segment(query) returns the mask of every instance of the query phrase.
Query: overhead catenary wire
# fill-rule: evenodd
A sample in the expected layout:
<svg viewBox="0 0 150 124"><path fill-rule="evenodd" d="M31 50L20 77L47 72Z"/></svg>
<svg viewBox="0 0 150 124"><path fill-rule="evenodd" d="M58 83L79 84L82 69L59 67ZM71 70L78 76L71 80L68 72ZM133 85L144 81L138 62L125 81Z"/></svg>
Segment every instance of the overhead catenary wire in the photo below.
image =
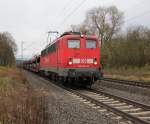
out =
<svg viewBox="0 0 150 124"><path fill-rule="evenodd" d="M71 5L73 1L73 0L70 2L70 0L68 0L68 1L64 7L63 6L63 10L67 10L66 9L70 3Z"/></svg>
<svg viewBox="0 0 150 124"><path fill-rule="evenodd" d="M26 46L25 46L24 50L25 48L25 50L31 48L33 46L39 45L41 42L34 41L32 42Z"/></svg>
<svg viewBox="0 0 150 124"><path fill-rule="evenodd" d="M76 13L79 8L81 8L81 7L83 4L84 3L88 0L82 0L70 13L66 16L65 17L62 22L61 22L59 26L60 26L65 23L65 20L66 22L68 18L69 19L72 15ZM149 10L147 11L146 11L142 13L139 15L134 16L130 18L127 18L125 21L125 23L133 20L140 17L144 16L148 14L150 14L150 10ZM33 45L37 45L33 43L35 42L32 42L30 46L30 43L29 46L30 47ZM68 8L64 7L62 8L65 10ZM30 49L31 49L31 48L27 48ZM67 2L67 4L68 4L68 3Z"/></svg>
<svg viewBox="0 0 150 124"><path fill-rule="evenodd" d="M72 9L74 10L70 12L66 17L65 19L64 17L64 19L60 25L65 22L67 18L69 18L74 12L75 14L75 10L76 11L80 8L83 3L87 1L88 0L83 0L74 8L76 9ZM30 47L35 43L35 42L36 41L32 42L30 42L32 43L27 46ZM67 2L66 6L68 4ZM66 7L62 8L65 9L65 8ZM27 49L26 47L25 49Z"/></svg>
<svg viewBox="0 0 150 124"><path fill-rule="evenodd" d="M66 20L72 16L83 4L84 3L88 0L82 0L71 12L67 15L59 25L58 27L59 27L63 24L64 24Z"/></svg>
<svg viewBox="0 0 150 124"><path fill-rule="evenodd" d="M71 0L69 0L62 9L61 12L55 17L58 17L65 14L62 14L69 9L74 3L73 0L69 1Z"/></svg>
<svg viewBox="0 0 150 124"><path fill-rule="evenodd" d="M148 14L150 14L150 10L149 10L145 12L140 14L140 15L135 16L127 19L126 18L125 23L129 21L134 20L136 18L138 18L144 16Z"/></svg>
<svg viewBox="0 0 150 124"><path fill-rule="evenodd" d="M71 17L83 4L83 3L87 1L88 0L84 0L82 1L78 4L79 5L75 7L75 9L68 14L59 25L58 27L59 27L67 21L67 19ZM129 21L134 20L136 18L144 16L150 13L150 9L149 11L147 11L139 15L129 18L124 21L125 23ZM138 5L140 3L139 1Z"/></svg>
<svg viewBox="0 0 150 124"><path fill-rule="evenodd" d="M134 20L136 18L144 16L148 14L150 14L150 10L147 11L139 15L129 18L125 20L125 23L129 21ZM83 0L80 4L80 6L77 6L72 12L71 10L71 14L70 12L67 17L69 18L72 14L74 14L75 11L78 7L78 10L81 6L86 0ZM27 46L30 47L33 45L36 45L34 43L36 42L37 43L35 40L34 42L30 42L32 43ZM68 18L65 18L62 23L64 23L64 21ZM27 48L28 47L24 48L27 49ZM29 47L28 49L30 49ZM39 42L38 43L39 45Z"/></svg>

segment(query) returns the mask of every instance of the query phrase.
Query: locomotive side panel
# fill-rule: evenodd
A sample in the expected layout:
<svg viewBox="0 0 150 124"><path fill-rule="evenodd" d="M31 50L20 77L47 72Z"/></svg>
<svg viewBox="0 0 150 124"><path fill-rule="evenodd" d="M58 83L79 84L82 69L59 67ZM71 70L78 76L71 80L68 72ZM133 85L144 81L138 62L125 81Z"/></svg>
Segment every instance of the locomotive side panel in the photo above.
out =
<svg viewBox="0 0 150 124"><path fill-rule="evenodd" d="M43 70L49 72L56 72L57 74L57 44L56 43L52 45L43 50L41 56L40 66L40 70Z"/></svg>

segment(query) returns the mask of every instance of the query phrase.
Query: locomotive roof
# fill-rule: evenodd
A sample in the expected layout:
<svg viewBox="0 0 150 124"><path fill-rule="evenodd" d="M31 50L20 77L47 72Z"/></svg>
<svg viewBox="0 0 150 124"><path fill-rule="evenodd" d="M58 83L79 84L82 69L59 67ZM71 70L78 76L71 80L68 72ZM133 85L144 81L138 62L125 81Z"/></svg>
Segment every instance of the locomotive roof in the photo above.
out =
<svg viewBox="0 0 150 124"><path fill-rule="evenodd" d="M45 49L57 42L59 40L63 38L69 39L74 38L84 37L88 39L98 39L98 37L94 35L86 35L79 33L81 34L78 33L74 34L70 33L72 34L68 33L65 33L58 38L54 40L54 41L47 45Z"/></svg>

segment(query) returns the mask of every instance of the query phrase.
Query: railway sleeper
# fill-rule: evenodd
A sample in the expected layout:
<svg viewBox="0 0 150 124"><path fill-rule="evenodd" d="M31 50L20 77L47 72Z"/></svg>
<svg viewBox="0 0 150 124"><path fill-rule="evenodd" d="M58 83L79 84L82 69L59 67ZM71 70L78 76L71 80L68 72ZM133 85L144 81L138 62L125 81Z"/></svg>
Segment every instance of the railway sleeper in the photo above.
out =
<svg viewBox="0 0 150 124"><path fill-rule="evenodd" d="M95 99L98 100L101 102L113 102L115 100L113 99Z"/></svg>
<svg viewBox="0 0 150 124"><path fill-rule="evenodd" d="M93 106L92 108L96 109L100 109L102 107L98 106Z"/></svg>
<svg viewBox="0 0 150 124"><path fill-rule="evenodd" d="M116 104L121 102L117 101L107 101L109 102L105 101L107 102L102 102L106 104L111 104L112 102L112 104L116 103Z"/></svg>
<svg viewBox="0 0 150 124"><path fill-rule="evenodd" d="M143 110L140 108L134 108L132 109L122 109L122 111L127 112L135 112Z"/></svg>
<svg viewBox="0 0 150 124"><path fill-rule="evenodd" d="M119 104L114 103L116 104L109 104L109 105L114 107L117 106L123 106L128 104L124 103L117 103Z"/></svg>
<svg viewBox="0 0 150 124"><path fill-rule="evenodd" d="M141 119L145 120L149 120L150 122L150 116L145 116L143 117L138 117Z"/></svg>
<svg viewBox="0 0 150 124"><path fill-rule="evenodd" d="M150 111L143 111L141 112L135 113L131 113L129 114L136 115L144 115L150 114ZM150 115L149 115L149 116L150 116Z"/></svg>
<svg viewBox="0 0 150 124"><path fill-rule="evenodd" d="M122 109L126 108L130 109L133 108L133 105L126 105L128 106L124 106L114 107L117 109Z"/></svg>

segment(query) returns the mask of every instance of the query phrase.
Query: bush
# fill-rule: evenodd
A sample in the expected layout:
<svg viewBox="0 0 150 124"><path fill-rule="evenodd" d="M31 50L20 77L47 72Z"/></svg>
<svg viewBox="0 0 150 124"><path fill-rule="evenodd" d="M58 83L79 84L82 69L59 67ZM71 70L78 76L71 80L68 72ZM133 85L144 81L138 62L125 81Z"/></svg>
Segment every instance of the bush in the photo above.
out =
<svg viewBox="0 0 150 124"><path fill-rule="evenodd" d="M146 29L148 28L139 27L135 27L128 30L126 37L121 37L123 38L118 37L112 40L112 42L108 42L103 45L101 51L102 63L104 67L130 67L128 66L137 67L142 67L146 65L150 65L150 30Z"/></svg>

